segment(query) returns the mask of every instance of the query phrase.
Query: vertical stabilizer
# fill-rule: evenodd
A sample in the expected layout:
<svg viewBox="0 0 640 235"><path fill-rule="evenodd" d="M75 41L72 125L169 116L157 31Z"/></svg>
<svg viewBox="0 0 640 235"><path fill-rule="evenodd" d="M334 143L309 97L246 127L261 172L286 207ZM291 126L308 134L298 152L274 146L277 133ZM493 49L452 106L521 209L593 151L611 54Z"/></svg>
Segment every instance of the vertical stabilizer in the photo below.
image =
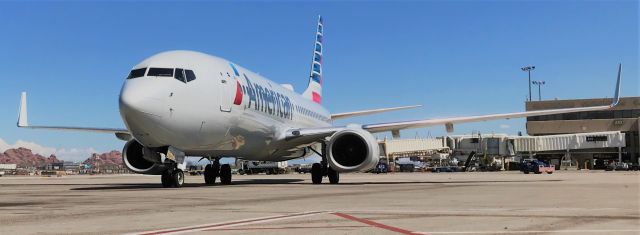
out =
<svg viewBox="0 0 640 235"><path fill-rule="evenodd" d="M313 55L312 60L308 86L304 92L302 97L312 100L317 103L321 103L322 91L322 85L323 79L322 75L323 49L323 20L321 16L318 16L317 33L316 31L315 39Z"/></svg>

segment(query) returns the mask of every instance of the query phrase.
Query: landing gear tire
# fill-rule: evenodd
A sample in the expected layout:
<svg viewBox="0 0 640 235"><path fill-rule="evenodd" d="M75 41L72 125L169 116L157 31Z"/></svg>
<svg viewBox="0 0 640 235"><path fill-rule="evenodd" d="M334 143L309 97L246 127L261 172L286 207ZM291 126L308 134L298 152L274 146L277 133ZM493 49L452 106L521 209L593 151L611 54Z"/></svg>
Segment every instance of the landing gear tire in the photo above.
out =
<svg viewBox="0 0 640 235"><path fill-rule="evenodd" d="M204 172L204 176L205 184L210 185L211 185L215 184L216 176L216 174L213 168L212 164L209 164L205 166Z"/></svg>
<svg viewBox="0 0 640 235"><path fill-rule="evenodd" d="M322 182L323 174L322 169L322 165L319 163L314 163L312 166L311 172L312 182L314 184L321 184Z"/></svg>
<svg viewBox="0 0 640 235"><path fill-rule="evenodd" d="M223 164L220 169L220 178L221 184L226 185L230 185L232 181L232 179L231 168L229 164Z"/></svg>
<svg viewBox="0 0 640 235"><path fill-rule="evenodd" d="M166 188L172 187L171 180L171 175L170 171L164 171L161 176L161 182L163 187Z"/></svg>
<svg viewBox="0 0 640 235"><path fill-rule="evenodd" d="M179 188L183 186L184 182L184 173L182 170L178 169L173 169L175 170L168 170L162 173L161 178L162 185L164 188L168 188L172 187Z"/></svg>
<svg viewBox="0 0 640 235"><path fill-rule="evenodd" d="M172 185L173 187L178 188L182 187L184 183L184 172L178 168L171 173L171 177Z"/></svg>
<svg viewBox="0 0 640 235"><path fill-rule="evenodd" d="M327 174L329 179L330 184L338 184L339 182L339 172L336 171L329 167L328 170Z"/></svg>

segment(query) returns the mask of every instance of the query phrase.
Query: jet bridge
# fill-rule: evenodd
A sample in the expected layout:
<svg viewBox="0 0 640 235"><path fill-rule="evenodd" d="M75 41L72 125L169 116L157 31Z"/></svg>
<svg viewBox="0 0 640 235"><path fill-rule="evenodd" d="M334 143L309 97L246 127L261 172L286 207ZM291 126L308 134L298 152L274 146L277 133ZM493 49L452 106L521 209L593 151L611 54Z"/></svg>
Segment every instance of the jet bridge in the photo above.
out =
<svg viewBox="0 0 640 235"><path fill-rule="evenodd" d="M514 141L514 148L516 152L535 152L576 150L591 149L614 148L621 148L626 146L625 137L624 133L617 131L613 131L609 132L599 132L587 133L540 136L532 136L512 137Z"/></svg>
<svg viewBox="0 0 640 235"><path fill-rule="evenodd" d="M386 159L387 162L393 162L395 158L402 157L423 157L431 155L439 151L449 150L449 148L446 144L446 140L442 138L407 139L386 139L379 141L380 153L382 159Z"/></svg>
<svg viewBox="0 0 640 235"><path fill-rule="evenodd" d="M626 147L625 133L617 131L611 131L609 132L599 132L541 136L530 136L512 137L515 152L525 155L533 156L534 152L537 156L544 156L550 158L562 159L563 164L568 161L571 164L576 161L579 163L575 164L581 168L591 168L594 164L594 158L613 158L617 155L617 162L622 162L623 147Z"/></svg>

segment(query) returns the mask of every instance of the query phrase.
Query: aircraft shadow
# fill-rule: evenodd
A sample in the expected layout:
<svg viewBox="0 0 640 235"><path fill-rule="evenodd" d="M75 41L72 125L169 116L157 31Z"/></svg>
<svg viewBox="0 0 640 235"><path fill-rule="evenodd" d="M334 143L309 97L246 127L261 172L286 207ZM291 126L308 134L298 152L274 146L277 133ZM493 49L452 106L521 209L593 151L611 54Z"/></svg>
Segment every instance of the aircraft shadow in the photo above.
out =
<svg viewBox="0 0 640 235"><path fill-rule="evenodd" d="M526 183L549 182L559 182L563 180L551 179L549 180L500 180L478 181L449 181L451 182L443 181L394 181L382 182L378 181L374 182L350 182L340 183L337 185L388 185L411 184L470 184L505 183Z"/></svg>
<svg viewBox="0 0 640 235"><path fill-rule="evenodd" d="M449 182L437 181L394 181L382 182L378 181L374 182L345 182L334 186L347 185L401 185L406 184L421 185L425 185L429 184L433 185L466 184L481 184L504 183L528 183L551 182L558 182L563 180L553 179L546 180L501 180L479 181L453 181ZM71 188L70 190L120 190L143 189L163 188L160 183L127 183L123 184L93 185L86 187ZM252 179L250 180L244 180L234 181L231 186L236 185L277 185L281 184L300 185L310 185L310 183L300 179ZM183 188L217 187L226 187L218 183L214 185L207 185L203 183L184 183ZM327 181L322 185L330 185Z"/></svg>
<svg viewBox="0 0 640 235"><path fill-rule="evenodd" d="M159 182L157 183L135 183L115 184L91 185L87 187L82 187L72 188L69 190L116 190L139 189L144 189L163 188ZM253 179L249 180L234 181L232 185L264 185L287 184L292 184L304 181L300 179ZM224 185L220 185L218 182L214 185L207 185L203 183L186 183L181 187L186 188L213 187L224 187Z"/></svg>

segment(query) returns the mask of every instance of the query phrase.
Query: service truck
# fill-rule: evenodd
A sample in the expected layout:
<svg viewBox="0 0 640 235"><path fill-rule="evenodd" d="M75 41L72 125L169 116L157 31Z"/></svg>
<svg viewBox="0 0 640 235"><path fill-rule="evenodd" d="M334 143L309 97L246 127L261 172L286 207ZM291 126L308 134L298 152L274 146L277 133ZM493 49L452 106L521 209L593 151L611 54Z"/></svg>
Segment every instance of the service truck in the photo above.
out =
<svg viewBox="0 0 640 235"><path fill-rule="evenodd" d="M521 170L524 174L528 174L531 172L538 174L546 173L551 174L555 171L555 165L549 164L543 161L537 160L525 160L521 165Z"/></svg>
<svg viewBox="0 0 640 235"><path fill-rule="evenodd" d="M264 161L247 161L243 160L239 162L238 173L242 175L245 174L257 174L261 173L272 174L282 174L286 173L288 165L287 161L276 162Z"/></svg>

